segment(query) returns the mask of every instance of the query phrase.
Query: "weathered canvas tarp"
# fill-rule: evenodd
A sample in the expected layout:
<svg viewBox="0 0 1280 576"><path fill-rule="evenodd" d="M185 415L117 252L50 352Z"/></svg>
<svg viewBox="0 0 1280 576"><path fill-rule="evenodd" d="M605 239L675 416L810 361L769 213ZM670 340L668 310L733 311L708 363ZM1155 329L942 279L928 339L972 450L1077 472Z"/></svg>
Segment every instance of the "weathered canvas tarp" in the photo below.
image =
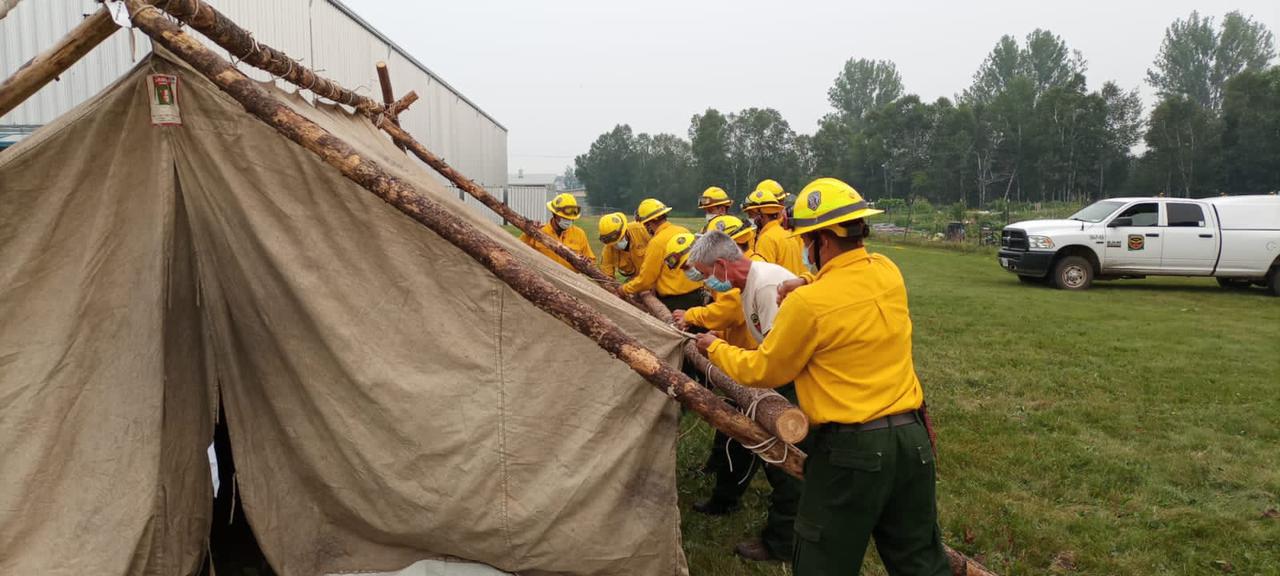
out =
<svg viewBox="0 0 1280 576"><path fill-rule="evenodd" d="M377 199L250 116L197 75L155 56L133 74L0 157L0 574L183 574L195 571L208 529L211 491L206 453L219 391L227 411L243 506L272 566L288 575L398 569L425 557L457 557L524 574L683 574L675 485L676 405L590 342L521 298L462 252ZM469 210L362 118L285 95L294 107L443 203L673 362L678 358L679 335L542 257ZM146 73L179 74L182 127L151 127L146 96Z"/></svg>

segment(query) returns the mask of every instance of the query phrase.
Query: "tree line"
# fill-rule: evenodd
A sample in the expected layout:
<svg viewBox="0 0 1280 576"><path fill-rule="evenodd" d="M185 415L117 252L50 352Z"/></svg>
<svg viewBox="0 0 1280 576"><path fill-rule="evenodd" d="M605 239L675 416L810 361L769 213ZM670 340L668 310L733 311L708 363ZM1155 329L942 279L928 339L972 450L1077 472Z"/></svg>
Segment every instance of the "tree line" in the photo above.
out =
<svg viewBox="0 0 1280 576"><path fill-rule="evenodd" d="M1014 202L1082 202L1123 194L1198 197L1221 194L1263 193L1280 190L1280 66L1271 65L1276 54L1273 33L1254 19L1232 11L1220 20L1195 13L1170 25L1146 79L1160 99L1148 114L1135 87L1127 89L1109 81L1090 91L1086 78L1088 62L1061 37L1039 28L1022 39L1004 35L974 73L971 85L954 97L927 102L908 92L893 61L849 59L827 92L832 108L813 134L800 134L773 108L751 108L726 114L712 108L693 116L686 135L636 133L625 123L598 137L587 152L574 159L573 174L586 186L591 204L626 209L646 197L656 197L681 210L693 210L698 192L710 185L724 186L735 197L745 196L760 179L773 178L792 191L817 176L834 176L852 183L868 197L978 207Z"/></svg>

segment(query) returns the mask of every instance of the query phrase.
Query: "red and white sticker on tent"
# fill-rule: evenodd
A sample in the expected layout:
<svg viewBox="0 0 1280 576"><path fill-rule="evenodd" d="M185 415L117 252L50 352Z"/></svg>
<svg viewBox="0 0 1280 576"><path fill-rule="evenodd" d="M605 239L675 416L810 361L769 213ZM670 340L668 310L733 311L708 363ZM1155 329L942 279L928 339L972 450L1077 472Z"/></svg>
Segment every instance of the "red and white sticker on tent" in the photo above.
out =
<svg viewBox="0 0 1280 576"><path fill-rule="evenodd" d="M176 75L153 74L148 76L149 97L152 125L157 126L178 126L182 125L179 108L179 79Z"/></svg>

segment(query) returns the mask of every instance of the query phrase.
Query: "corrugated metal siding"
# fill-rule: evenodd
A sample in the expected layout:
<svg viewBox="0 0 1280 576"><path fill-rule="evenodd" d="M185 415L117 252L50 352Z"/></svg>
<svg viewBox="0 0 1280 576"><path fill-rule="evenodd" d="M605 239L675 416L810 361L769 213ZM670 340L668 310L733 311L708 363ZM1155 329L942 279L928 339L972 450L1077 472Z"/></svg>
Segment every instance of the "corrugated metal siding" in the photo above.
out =
<svg viewBox="0 0 1280 576"><path fill-rule="evenodd" d="M548 217L546 206L548 191L546 186L509 186L505 187L486 187L487 191L493 196L503 201L517 213L532 220L545 221ZM475 210L492 222L502 223L502 219L496 214L470 195L455 187L450 187L460 202Z"/></svg>
<svg viewBox="0 0 1280 576"><path fill-rule="evenodd" d="M381 99L374 64L380 60L387 61L397 95L416 90L421 99L401 117L402 125L429 148L467 176L486 186L501 188L507 181L507 131L500 125L438 79L407 58L329 0L207 0L261 40L285 52L345 86L376 99ZM21 106L0 119L0 125L44 124L84 101L129 70L151 47L143 34L135 33L136 49L130 49L129 33L115 34L64 74L59 82L48 85ZM82 17L98 8L94 0L35 0L23 2L0 23L0 77L5 77L65 35ZM240 69L258 80L268 80L267 74L243 65Z"/></svg>

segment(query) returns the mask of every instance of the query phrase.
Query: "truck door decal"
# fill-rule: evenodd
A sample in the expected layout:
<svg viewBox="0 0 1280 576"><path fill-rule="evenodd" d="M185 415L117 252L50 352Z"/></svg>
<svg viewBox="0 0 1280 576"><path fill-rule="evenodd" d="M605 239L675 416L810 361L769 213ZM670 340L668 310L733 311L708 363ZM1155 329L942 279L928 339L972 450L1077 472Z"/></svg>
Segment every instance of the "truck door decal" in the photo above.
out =
<svg viewBox="0 0 1280 576"><path fill-rule="evenodd" d="M1128 250L1133 251L1137 251L1144 250L1145 246L1145 239L1143 235L1128 235Z"/></svg>

